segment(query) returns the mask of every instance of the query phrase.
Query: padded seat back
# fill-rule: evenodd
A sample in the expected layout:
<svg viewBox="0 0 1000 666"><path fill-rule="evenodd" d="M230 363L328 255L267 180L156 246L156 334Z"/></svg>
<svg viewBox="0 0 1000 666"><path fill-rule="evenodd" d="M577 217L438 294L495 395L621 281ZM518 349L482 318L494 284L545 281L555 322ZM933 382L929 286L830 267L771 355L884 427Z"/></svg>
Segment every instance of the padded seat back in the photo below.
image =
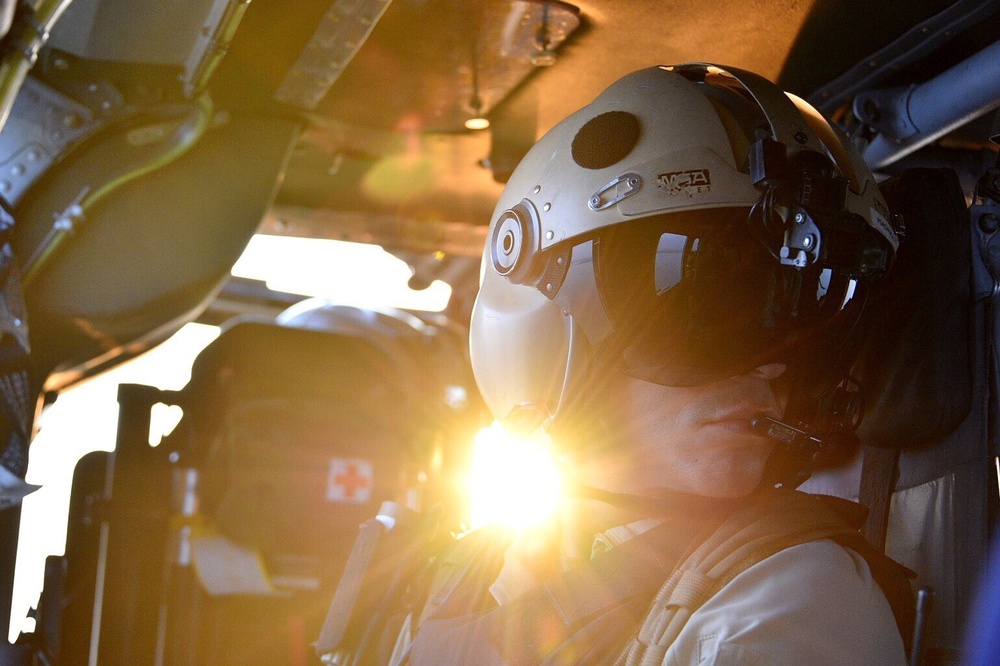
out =
<svg viewBox="0 0 1000 666"><path fill-rule="evenodd" d="M422 385L427 378L408 372L373 339L245 320L225 330L194 362L191 381L184 393L190 420L178 428L193 436L202 473L202 509L223 534L244 546L259 550L269 564L284 556L311 557L333 566L346 557L356 526L376 513L382 500L415 503L421 476L430 463L432 430L441 427L442 412L432 403L444 393Z"/></svg>
<svg viewBox="0 0 1000 666"><path fill-rule="evenodd" d="M245 319L227 327L195 360L189 385L181 392L185 415L171 436L175 447L187 452L187 465L200 469L199 491L200 509L208 524L228 540L259 555L274 586L284 592L281 597L201 595L204 610L214 619L199 626L199 654L204 663L285 663L290 645L305 653L316 636L360 524L377 513L380 503L388 499L418 510L422 502L442 499L424 489L440 480L449 448L465 438L463 424L476 413L474 401L448 404L448 396L457 392L472 395L471 371L448 331L392 314L330 306L317 316L300 307L281 319L289 325Z"/></svg>
<svg viewBox="0 0 1000 666"><path fill-rule="evenodd" d="M894 268L867 306L874 309L869 337L853 373L866 392L865 416L858 431L869 459L864 475L860 455L849 467L819 472L801 488L867 501L879 476L877 458L886 461L886 494L892 489L884 545L887 554L917 573L913 586L933 589L933 601L924 638L929 660L948 660L960 647L965 616L977 573L987 550L991 496L996 496L996 473L987 437L990 416L987 405L995 380L986 370L991 342L986 320L987 304L973 293L972 231L965 197L956 174L948 169L910 169L881 185L892 211L904 219L905 228Z"/></svg>

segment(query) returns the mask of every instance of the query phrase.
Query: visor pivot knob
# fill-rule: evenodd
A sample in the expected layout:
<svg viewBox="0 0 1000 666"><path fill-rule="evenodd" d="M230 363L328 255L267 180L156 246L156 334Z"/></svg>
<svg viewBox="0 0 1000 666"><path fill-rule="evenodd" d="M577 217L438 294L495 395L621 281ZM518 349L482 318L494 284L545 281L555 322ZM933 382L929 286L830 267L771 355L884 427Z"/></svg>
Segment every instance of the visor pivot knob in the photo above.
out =
<svg viewBox="0 0 1000 666"><path fill-rule="evenodd" d="M497 226L492 245L492 258L494 267L500 275L506 275L513 271L520 259L524 246L525 238L524 229L519 219L514 213L502 219Z"/></svg>

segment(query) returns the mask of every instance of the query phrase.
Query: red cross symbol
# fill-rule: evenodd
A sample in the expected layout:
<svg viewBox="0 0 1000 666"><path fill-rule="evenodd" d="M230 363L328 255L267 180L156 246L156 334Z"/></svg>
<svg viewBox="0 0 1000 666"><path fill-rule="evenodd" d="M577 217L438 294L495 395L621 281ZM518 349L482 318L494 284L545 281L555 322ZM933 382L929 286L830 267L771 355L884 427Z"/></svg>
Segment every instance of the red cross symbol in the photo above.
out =
<svg viewBox="0 0 1000 666"><path fill-rule="evenodd" d="M373 469L370 461L359 459L345 459L331 458L327 490L327 501L363 503L370 500L373 483Z"/></svg>
<svg viewBox="0 0 1000 666"><path fill-rule="evenodd" d="M343 487L345 496L349 499L353 499L357 491L368 487L369 483L368 477L359 473L356 466L352 464L348 464L345 473L336 475L334 480L336 484Z"/></svg>

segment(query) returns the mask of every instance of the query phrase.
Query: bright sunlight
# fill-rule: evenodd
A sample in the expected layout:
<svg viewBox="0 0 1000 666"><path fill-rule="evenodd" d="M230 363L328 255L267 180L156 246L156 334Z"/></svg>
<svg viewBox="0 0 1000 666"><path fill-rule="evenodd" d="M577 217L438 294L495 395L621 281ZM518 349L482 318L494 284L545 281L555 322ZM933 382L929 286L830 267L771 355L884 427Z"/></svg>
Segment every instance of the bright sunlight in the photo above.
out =
<svg viewBox="0 0 1000 666"><path fill-rule="evenodd" d="M340 241L261 235L256 235L249 243L241 258L232 269L232 275L265 281L270 289L296 294L321 297L339 304L363 307L389 307L440 312L446 307L451 294L451 287L438 279L425 290L412 290L406 284L414 272L407 264L378 246Z"/></svg>
<svg viewBox="0 0 1000 666"><path fill-rule="evenodd" d="M558 462L552 453L550 438L539 429L528 438L515 437L498 422L494 422L491 426L481 429L475 438L473 460L469 481L470 505L470 525L473 529L487 525L501 525L517 529L525 529L542 524L555 515L562 500L562 478Z"/></svg>

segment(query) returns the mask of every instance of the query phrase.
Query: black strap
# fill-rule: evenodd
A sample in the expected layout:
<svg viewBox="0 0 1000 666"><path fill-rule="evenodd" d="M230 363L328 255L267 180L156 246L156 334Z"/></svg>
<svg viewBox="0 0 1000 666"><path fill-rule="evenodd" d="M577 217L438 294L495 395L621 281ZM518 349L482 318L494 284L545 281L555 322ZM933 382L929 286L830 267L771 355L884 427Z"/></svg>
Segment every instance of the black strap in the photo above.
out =
<svg viewBox="0 0 1000 666"><path fill-rule="evenodd" d="M838 544L855 552L867 562L873 578L879 586L890 605L907 654L911 654L916 618L915 596L910 581L916 574L885 555L859 533L846 533L832 538Z"/></svg>
<svg viewBox="0 0 1000 666"><path fill-rule="evenodd" d="M860 503L868 508L869 512L862 531L868 542L880 552L884 552L886 539L891 498L896 483L900 450L895 447L887 447L865 446L860 486Z"/></svg>

